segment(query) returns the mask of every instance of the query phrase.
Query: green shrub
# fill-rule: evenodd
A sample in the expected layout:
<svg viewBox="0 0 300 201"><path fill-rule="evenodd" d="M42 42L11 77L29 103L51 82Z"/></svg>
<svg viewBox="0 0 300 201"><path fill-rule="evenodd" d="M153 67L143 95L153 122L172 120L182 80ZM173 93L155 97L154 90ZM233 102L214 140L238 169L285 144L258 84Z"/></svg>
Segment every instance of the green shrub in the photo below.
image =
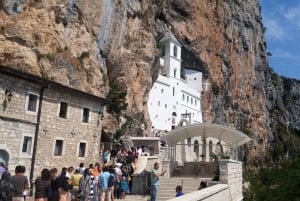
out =
<svg viewBox="0 0 300 201"><path fill-rule="evenodd" d="M16 2L13 4L13 11L16 12L18 11L19 4Z"/></svg>
<svg viewBox="0 0 300 201"><path fill-rule="evenodd" d="M108 112L111 113L117 117L118 120L121 115L122 111L126 110L128 105L126 102L126 97L127 93L126 91L122 91L118 85L114 83L113 82L110 86L109 94L108 95L108 99L110 100L110 104L108 106Z"/></svg>
<svg viewBox="0 0 300 201"><path fill-rule="evenodd" d="M241 4L240 0L234 0L234 2L237 6L241 6Z"/></svg>
<svg viewBox="0 0 300 201"><path fill-rule="evenodd" d="M244 201L258 201L262 200L267 201L295 200L299 200L300 196L299 185L300 187L300 157L295 160L286 161L281 167L262 169L257 173L255 172L246 171L246 180L250 181L250 188L244 192Z"/></svg>
<svg viewBox="0 0 300 201"><path fill-rule="evenodd" d="M5 0L0 0L0 10L3 10L5 7Z"/></svg>

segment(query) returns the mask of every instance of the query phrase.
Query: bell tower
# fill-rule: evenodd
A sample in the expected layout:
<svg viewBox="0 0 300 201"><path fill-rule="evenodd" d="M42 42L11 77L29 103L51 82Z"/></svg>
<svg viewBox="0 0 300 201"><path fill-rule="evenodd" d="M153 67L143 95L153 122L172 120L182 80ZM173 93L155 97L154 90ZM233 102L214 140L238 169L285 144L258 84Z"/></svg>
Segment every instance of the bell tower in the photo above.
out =
<svg viewBox="0 0 300 201"><path fill-rule="evenodd" d="M181 45L172 33L169 32L165 34L165 36L158 42L161 47L162 58L161 63L161 72L160 72L163 76L172 77L179 79L181 78Z"/></svg>

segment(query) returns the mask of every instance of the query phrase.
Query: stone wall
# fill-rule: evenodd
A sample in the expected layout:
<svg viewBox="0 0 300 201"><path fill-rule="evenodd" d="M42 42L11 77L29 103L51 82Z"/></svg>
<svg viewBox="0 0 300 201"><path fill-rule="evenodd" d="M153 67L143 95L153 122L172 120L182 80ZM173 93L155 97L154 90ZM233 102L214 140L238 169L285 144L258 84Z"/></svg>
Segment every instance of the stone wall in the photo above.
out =
<svg viewBox="0 0 300 201"><path fill-rule="evenodd" d="M28 79L24 79L9 75L0 73L0 100L1 104L0 121L0 151L7 154L8 162L7 164L9 171L14 172L15 165L23 165L27 168L26 175L29 176L31 169L31 163L34 150L34 143L36 130L38 127L38 135L36 150L36 156L34 172L34 176L39 175L42 168L51 168L55 167L59 170L65 166L72 166L77 167L81 161L87 166L91 163L100 162L99 148L100 144L102 124L99 112L101 105L100 98L76 91L70 88L58 87L54 84L50 85L44 89L41 112L40 122L38 122L38 111L41 88L46 86ZM36 112L27 111L28 99L28 93L37 95L37 107ZM63 140L62 156L54 156L55 140ZM60 118L59 115L61 101L68 103L67 118ZM86 153L84 157L78 157L80 143L86 143ZM83 108L89 108L89 119L87 123L82 122ZM23 146L25 137L29 137L31 142L28 146L28 151L24 153ZM9 102L4 94L7 89L11 89L13 96Z"/></svg>
<svg viewBox="0 0 300 201"><path fill-rule="evenodd" d="M51 89L46 89L42 109L41 121L40 125L37 150L36 166L36 170L40 170L44 167L58 167L71 166L78 167L79 163L83 161L87 167L91 163L100 162L99 148L101 133L101 125L97 126L97 124L100 120L98 113L100 107L100 103L81 97L59 91L54 91ZM54 146L56 140L63 140L64 142L63 152L62 156L54 156ZM67 117L66 119L58 117L61 100L69 104ZM86 143L86 157L78 157L79 142ZM88 123L84 123L81 119L83 108L89 108L90 110ZM43 131L47 126L48 132L46 135Z"/></svg>
<svg viewBox="0 0 300 201"><path fill-rule="evenodd" d="M8 154L9 158L9 162L10 163L6 164L8 168L11 172L14 172L14 169L16 165L23 165L25 166L27 170L27 174L29 175L29 171L31 163L31 159L32 155L24 154L22 152L22 144L23 136L25 135L30 136L34 136L35 126L35 125L26 124L24 123L12 122L4 120L0 118L0 150L4 150Z"/></svg>
<svg viewBox="0 0 300 201"><path fill-rule="evenodd" d="M25 135L26 136L32 137L32 143L33 143L37 120L37 116L25 112L26 98L26 94L28 91L38 93L39 87L35 84L21 80L15 77L0 74L1 77L0 82L0 100L1 104L0 123L0 149L8 153L8 163L6 164L10 172L14 172L15 165L24 165L26 168L26 175L30 176L29 175L31 165L32 153L32 145L28 153L23 153L22 150L23 139ZM10 103L5 96L5 91L9 89L12 91L13 96Z"/></svg>

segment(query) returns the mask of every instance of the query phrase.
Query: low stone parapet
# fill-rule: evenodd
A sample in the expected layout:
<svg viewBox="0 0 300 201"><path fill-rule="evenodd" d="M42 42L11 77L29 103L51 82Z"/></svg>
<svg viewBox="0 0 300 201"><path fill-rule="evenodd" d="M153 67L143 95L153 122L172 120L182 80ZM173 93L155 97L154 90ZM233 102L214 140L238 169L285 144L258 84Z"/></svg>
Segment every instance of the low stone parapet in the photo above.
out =
<svg viewBox="0 0 300 201"><path fill-rule="evenodd" d="M198 201L203 200L207 201L226 200L231 200L230 196L229 187L227 184L217 184L207 188L189 193L182 196L167 200L170 201Z"/></svg>
<svg viewBox="0 0 300 201"><path fill-rule="evenodd" d="M169 201L207 201L223 200L230 201L239 201L243 199L242 188L242 162L231 160L225 159L227 160L222 159L219 160L220 178L220 184L213 185L201 190L191 192L182 196L177 198L171 199Z"/></svg>

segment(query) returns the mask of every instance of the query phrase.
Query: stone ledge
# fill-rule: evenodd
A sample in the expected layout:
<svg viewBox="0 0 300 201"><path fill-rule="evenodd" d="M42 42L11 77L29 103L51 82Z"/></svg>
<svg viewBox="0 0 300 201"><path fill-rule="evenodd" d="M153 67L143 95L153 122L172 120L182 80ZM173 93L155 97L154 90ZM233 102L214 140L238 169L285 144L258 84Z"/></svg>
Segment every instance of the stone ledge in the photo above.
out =
<svg viewBox="0 0 300 201"><path fill-rule="evenodd" d="M170 201L196 201L205 199L211 197L216 194L220 193L222 191L229 189L229 186L226 184L219 184L212 186L201 190L195 191L192 192L179 197L174 198L167 200Z"/></svg>

